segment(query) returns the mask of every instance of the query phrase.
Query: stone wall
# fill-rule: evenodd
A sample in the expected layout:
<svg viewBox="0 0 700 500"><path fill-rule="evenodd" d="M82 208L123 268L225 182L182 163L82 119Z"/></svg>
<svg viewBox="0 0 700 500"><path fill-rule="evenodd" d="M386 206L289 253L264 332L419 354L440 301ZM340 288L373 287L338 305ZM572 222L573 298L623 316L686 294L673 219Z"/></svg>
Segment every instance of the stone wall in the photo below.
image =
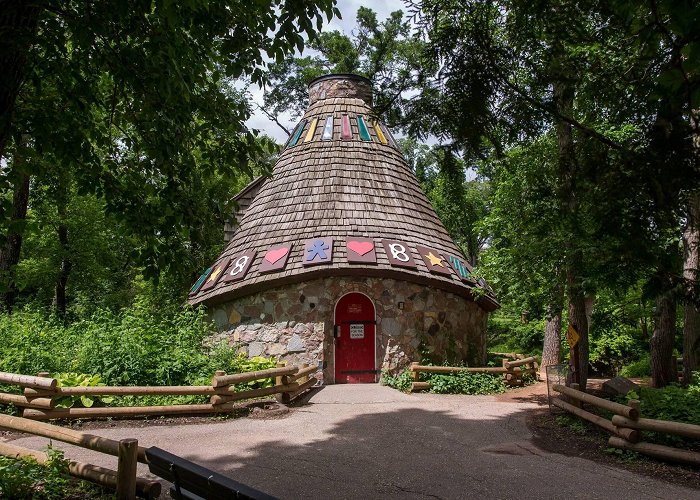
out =
<svg viewBox="0 0 700 500"><path fill-rule="evenodd" d="M237 346L248 355L279 356L281 360L294 364L309 363L323 366L324 383L334 383L333 344L334 311L336 302L347 292L360 292L372 298L376 311L377 368L396 372L411 362L420 360L419 346L422 342L433 355L435 361L462 359L474 366L485 362L485 336L487 313L474 303L454 294L399 280L376 278L333 278L329 277L281 287L234 300L211 309L209 313L220 332L215 336Z"/></svg>
<svg viewBox="0 0 700 500"><path fill-rule="evenodd" d="M365 78L352 75L329 75L328 77L319 79L313 82L309 87L308 92L310 105L321 99L342 98L355 98L362 99L368 106L372 107L372 86L370 81Z"/></svg>

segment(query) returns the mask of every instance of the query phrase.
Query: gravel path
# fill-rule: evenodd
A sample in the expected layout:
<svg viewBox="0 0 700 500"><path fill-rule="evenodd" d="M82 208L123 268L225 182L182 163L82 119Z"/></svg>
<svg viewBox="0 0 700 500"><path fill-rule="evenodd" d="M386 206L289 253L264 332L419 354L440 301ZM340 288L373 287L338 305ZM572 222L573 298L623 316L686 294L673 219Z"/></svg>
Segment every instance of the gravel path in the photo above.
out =
<svg viewBox="0 0 700 500"><path fill-rule="evenodd" d="M142 446L157 446L227 475L239 481L281 498L335 498L350 499L387 498L507 498L668 499L700 499L700 491L681 487L583 459L545 452L535 447L524 421L524 414L538 407L537 399L515 393L513 397L408 395L377 385L326 386L314 393L307 404L294 409L285 417L273 419L242 418L196 425L104 428L88 432L117 439L134 436ZM70 458L115 468L115 458L61 444ZM46 444L45 438L27 437L13 441L18 445L38 449ZM140 467L141 475L147 475L147 470Z"/></svg>

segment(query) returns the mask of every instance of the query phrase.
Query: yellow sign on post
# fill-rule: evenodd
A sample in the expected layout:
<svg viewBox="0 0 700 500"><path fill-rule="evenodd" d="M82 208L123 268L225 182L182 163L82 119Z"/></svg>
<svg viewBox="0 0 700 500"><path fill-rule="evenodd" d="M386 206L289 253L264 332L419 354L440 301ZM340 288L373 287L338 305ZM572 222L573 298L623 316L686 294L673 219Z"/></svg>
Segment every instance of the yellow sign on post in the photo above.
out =
<svg viewBox="0 0 700 500"><path fill-rule="evenodd" d="M579 341L580 337L578 333L575 329L571 324L569 324L566 337L570 348L573 349Z"/></svg>

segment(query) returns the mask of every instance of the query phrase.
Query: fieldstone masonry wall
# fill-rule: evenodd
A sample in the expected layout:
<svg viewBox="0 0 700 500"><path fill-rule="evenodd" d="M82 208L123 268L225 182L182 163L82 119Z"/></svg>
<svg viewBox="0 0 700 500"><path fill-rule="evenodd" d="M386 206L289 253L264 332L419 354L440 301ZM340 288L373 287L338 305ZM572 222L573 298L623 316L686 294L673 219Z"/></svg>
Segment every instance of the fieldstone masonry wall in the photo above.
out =
<svg viewBox="0 0 700 500"><path fill-rule="evenodd" d="M345 75L345 77L322 78L312 83L309 87L309 106L321 99L338 98L357 98L363 100L367 105L372 106L372 86L370 81L364 78L351 75Z"/></svg>
<svg viewBox="0 0 700 500"><path fill-rule="evenodd" d="M451 293L393 279L349 278L323 278L293 285L288 285L237 299L211 309L209 314L216 324L219 332L213 340L225 339L232 345L237 345L248 355L279 356L281 360L294 364L308 363L323 366L324 383L334 383L334 345L333 332L335 303L348 292L359 292L371 297L376 310L377 368L396 372L411 362L420 360L419 347L422 341L433 355L436 362L456 358L466 360L472 365L485 363L485 336L487 313L474 303Z"/></svg>

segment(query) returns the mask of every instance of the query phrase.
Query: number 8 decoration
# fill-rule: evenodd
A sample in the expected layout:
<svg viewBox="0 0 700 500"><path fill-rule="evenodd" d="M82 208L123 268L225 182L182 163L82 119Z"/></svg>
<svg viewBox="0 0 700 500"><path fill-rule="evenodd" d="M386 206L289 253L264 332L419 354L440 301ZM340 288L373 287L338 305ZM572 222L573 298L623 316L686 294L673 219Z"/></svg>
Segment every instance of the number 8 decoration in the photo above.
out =
<svg viewBox="0 0 700 500"><path fill-rule="evenodd" d="M234 256L231 260L231 265L227 270L222 280L223 282L239 281L245 277L254 259L256 252L252 251Z"/></svg>

